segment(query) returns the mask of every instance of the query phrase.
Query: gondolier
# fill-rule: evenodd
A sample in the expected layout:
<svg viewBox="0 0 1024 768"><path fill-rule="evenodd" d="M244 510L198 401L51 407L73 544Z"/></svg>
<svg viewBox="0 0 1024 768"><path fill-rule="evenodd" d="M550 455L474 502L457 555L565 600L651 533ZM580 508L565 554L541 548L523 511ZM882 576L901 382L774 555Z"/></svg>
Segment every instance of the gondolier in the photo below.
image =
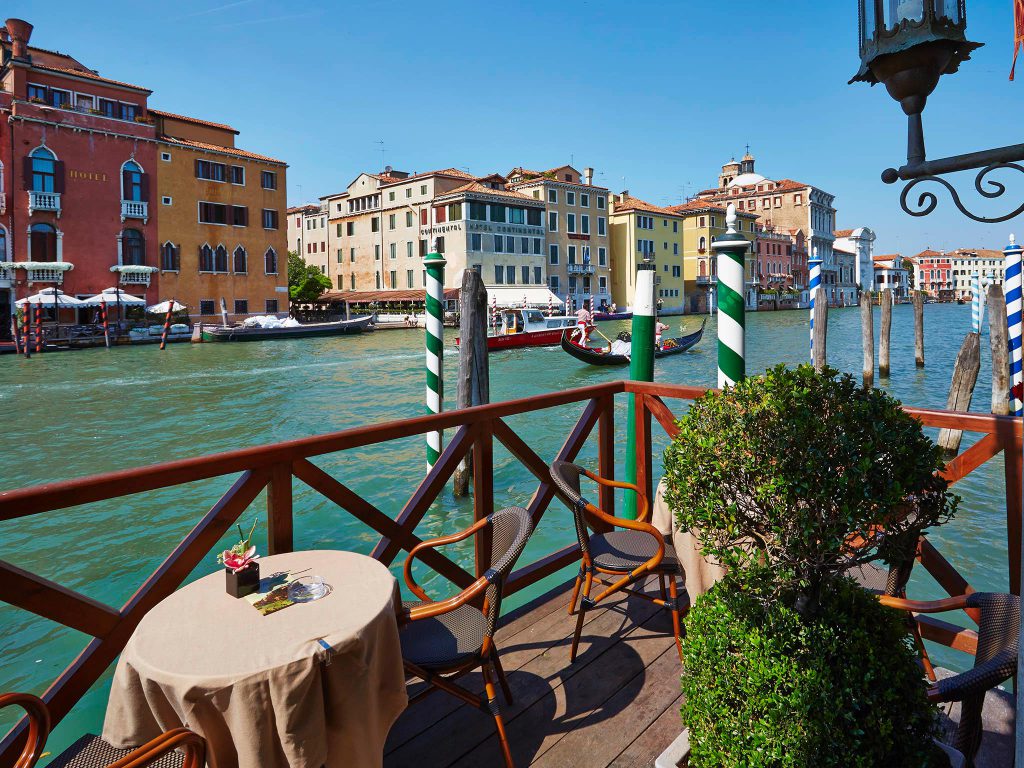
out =
<svg viewBox="0 0 1024 768"><path fill-rule="evenodd" d="M664 332L669 330L669 326L658 320L655 325L655 342L656 348L660 349L662 346L662 337Z"/></svg>
<svg viewBox="0 0 1024 768"><path fill-rule="evenodd" d="M581 346L589 342L593 323L593 316L584 304L577 313L577 337Z"/></svg>

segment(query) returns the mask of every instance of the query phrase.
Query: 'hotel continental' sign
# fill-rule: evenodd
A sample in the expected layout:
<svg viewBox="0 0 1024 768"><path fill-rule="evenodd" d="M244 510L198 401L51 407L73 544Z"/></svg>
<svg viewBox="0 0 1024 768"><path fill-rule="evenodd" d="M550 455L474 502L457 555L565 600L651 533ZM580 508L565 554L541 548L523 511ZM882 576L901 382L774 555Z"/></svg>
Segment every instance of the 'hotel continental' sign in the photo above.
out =
<svg viewBox="0 0 1024 768"><path fill-rule="evenodd" d="M67 173L69 179L104 182L108 181L108 174L101 172L92 172L69 169Z"/></svg>

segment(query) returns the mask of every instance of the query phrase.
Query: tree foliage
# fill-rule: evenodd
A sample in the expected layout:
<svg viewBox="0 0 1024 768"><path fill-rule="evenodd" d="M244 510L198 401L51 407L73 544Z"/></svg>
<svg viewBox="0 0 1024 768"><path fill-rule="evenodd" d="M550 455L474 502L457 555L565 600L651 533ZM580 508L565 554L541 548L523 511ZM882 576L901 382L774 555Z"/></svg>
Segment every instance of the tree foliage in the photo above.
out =
<svg viewBox="0 0 1024 768"><path fill-rule="evenodd" d="M288 274L289 296L292 303L312 303L325 291L332 287L330 280L317 266L308 264L300 254L294 251L288 251Z"/></svg>
<svg viewBox="0 0 1024 768"><path fill-rule="evenodd" d="M819 375L807 364L793 370L780 366L696 401L678 425L680 432L666 451L667 500L682 529L695 529L704 551L735 571L763 563L775 571L777 583L798 586L813 607L822 581L856 564L877 560L904 562L912 556L919 536L926 528L946 521L953 513L957 501L937 472L943 468L940 451L896 400L880 390L860 387L851 377L829 369Z"/></svg>

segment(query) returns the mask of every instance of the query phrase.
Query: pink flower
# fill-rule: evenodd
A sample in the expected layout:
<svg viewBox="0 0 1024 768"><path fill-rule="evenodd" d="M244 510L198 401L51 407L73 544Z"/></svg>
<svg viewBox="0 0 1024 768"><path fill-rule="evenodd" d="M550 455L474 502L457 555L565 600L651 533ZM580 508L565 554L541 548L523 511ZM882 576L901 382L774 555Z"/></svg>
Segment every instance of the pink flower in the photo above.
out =
<svg viewBox="0 0 1024 768"><path fill-rule="evenodd" d="M221 559L225 567L229 568L236 573L242 570L257 559L256 550L255 546L250 546L244 553L240 554L234 553L229 550L225 550L221 555Z"/></svg>

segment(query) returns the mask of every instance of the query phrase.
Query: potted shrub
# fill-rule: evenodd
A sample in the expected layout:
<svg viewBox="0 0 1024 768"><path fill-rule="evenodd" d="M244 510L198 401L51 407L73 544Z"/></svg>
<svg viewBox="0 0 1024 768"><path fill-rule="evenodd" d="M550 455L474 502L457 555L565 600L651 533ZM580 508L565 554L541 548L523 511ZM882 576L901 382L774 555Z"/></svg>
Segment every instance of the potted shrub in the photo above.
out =
<svg viewBox="0 0 1024 768"><path fill-rule="evenodd" d="M260 579L258 557L255 546L250 543L259 518L255 519L248 536L243 536L242 529L238 526L240 540L229 549L224 551L217 556L218 562L224 566L226 582L226 591L236 599L259 591Z"/></svg>
<svg viewBox="0 0 1024 768"><path fill-rule="evenodd" d="M920 766L945 764L935 759L936 710L925 700L925 685L902 614L883 607L846 574L850 567L874 561L907 562L922 531L950 519L957 501L937 473L943 467L939 451L897 401L880 390L860 388L850 376L805 365L793 370L780 366L694 403L665 454L666 498L681 529L692 529L705 553L725 564L729 575L693 604L685 623L682 719L690 742L689 766L708 768L727 766Z"/></svg>

